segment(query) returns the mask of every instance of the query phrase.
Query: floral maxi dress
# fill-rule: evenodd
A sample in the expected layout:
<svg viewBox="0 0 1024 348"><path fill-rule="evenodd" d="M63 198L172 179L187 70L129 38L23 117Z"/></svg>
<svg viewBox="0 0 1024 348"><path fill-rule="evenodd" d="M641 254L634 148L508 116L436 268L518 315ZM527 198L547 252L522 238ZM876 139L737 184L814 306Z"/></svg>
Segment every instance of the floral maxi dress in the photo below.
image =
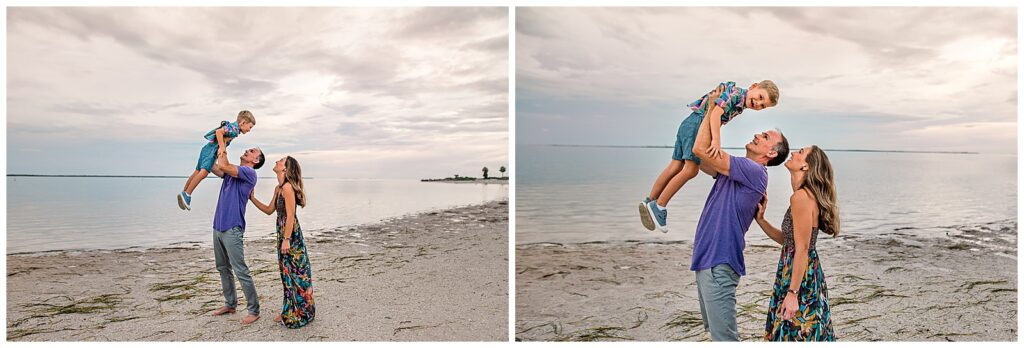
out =
<svg viewBox="0 0 1024 348"><path fill-rule="evenodd" d="M791 209L787 209L782 226L784 241L767 316L765 340L772 341L835 341L831 320L825 277L815 246L818 233L818 229L813 230L808 252L808 264L800 287L798 299L799 309L790 322L782 318L782 304L787 294L791 280L792 266L795 250Z"/></svg>
<svg viewBox="0 0 1024 348"><path fill-rule="evenodd" d="M290 248L287 253L282 253L280 248L287 219L284 197L279 195L276 202L277 220L276 226L277 234L277 251L279 263L279 268L284 292L281 316L283 324L289 328L299 328L304 326L314 319L315 313L315 306L313 298L312 278L311 267L308 259L304 240L297 216L295 218L293 231L291 235Z"/></svg>

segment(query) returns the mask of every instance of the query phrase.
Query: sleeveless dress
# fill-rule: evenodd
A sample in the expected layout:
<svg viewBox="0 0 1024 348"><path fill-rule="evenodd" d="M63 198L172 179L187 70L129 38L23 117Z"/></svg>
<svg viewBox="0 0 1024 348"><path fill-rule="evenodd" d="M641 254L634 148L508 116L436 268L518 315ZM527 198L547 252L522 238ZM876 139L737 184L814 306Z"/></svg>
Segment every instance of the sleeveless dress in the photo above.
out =
<svg viewBox="0 0 1024 348"><path fill-rule="evenodd" d="M284 294L283 298L282 319L284 325L289 328L299 328L307 324L314 319L315 311L313 295L311 267L307 255L303 236L296 213L293 232L291 235L290 248L287 253L281 253L280 249L287 217L284 198L280 194L276 202L277 220L276 226L277 234L277 240L276 244L280 271Z"/></svg>
<svg viewBox="0 0 1024 348"><path fill-rule="evenodd" d="M783 320L781 308L791 282L792 266L795 250L791 208L786 212L782 226L784 245L781 254L767 317L765 340L772 341L835 341L831 320L825 277L815 246L819 229L813 229L808 252L808 265L800 287L798 299L799 309L790 322Z"/></svg>

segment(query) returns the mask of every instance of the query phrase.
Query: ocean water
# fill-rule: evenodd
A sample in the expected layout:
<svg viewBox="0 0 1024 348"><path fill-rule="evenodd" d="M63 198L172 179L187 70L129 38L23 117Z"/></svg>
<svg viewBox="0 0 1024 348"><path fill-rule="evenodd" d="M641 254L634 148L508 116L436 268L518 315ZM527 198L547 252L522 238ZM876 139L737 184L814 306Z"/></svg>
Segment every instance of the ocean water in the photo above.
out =
<svg viewBox="0 0 1024 348"><path fill-rule="evenodd" d="M192 242L209 242L212 238L212 223L220 182L215 176L204 180L194 193L191 212L179 210L175 197L184 184L185 178L89 178L67 177L7 177L7 253L81 249L112 249L132 247L159 247ZM307 208L297 208L297 215L303 229L314 234L321 229L377 222L385 219L418 212L508 198L508 185L431 183L408 180L343 180L314 178L304 182L308 196ZM247 238L267 236L274 233L276 214L265 215L250 204L246 210ZM257 199L267 204L277 183L275 178L259 178L256 189Z"/></svg>
<svg viewBox="0 0 1024 348"><path fill-rule="evenodd" d="M671 159L672 149L658 148L562 147L539 145L518 145L516 155L516 244L549 242L564 243L599 241L638 240L660 241L679 240L692 241L697 222L713 180L703 173L685 185L674 197L668 207L669 232L647 231L640 223L637 205L649 192L654 181ZM893 232L930 234L951 226L1015 226L1017 215L1017 157L1011 154L888 153L827 151L834 169L840 208L843 234L869 235ZM765 215L774 225L780 226L792 191L788 171L782 166L769 168L769 205ZM757 225L752 223L747 238L765 238Z"/></svg>

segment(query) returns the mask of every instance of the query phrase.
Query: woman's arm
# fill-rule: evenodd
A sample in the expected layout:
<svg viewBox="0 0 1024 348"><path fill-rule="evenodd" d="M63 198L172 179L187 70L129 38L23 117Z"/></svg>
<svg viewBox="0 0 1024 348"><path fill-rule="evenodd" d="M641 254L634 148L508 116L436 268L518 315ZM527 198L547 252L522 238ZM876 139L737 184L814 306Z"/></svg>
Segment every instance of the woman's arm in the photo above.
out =
<svg viewBox="0 0 1024 348"><path fill-rule="evenodd" d="M792 263L792 272L788 292L783 304L784 310L783 316L786 321L790 319L799 307L799 293L801 284L808 265L808 257L814 215L814 211L817 207L817 203L805 189L795 191L791 198L795 252Z"/></svg>
<svg viewBox="0 0 1024 348"><path fill-rule="evenodd" d="M784 243L784 238L782 232L765 219L764 216L768 199L766 194L758 204L758 211L755 217L755 220L767 236L782 246Z"/></svg>
<svg viewBox="0 0 1024 348"><path fill-rule="evenodd" d="M290 240L294 227L295 208L296 204L294 191L290 184L286 182L281 189L281 194L284 195L286 216L284 228L282 231L282 238L286 240ZM283 245L289 243L281 243Z"/></svg>
<svg viewBox="0 0 1024 348"><path fill-rule="evenodd" d="M264 204L257 199L254 194L254 189L250 195L250 199L257 208L258 209L268 215L272 214L274 210L272 206L268 204ZM279 188L275 188L274 194L269 202L275 202L277 196L279 192Z"/></svg>

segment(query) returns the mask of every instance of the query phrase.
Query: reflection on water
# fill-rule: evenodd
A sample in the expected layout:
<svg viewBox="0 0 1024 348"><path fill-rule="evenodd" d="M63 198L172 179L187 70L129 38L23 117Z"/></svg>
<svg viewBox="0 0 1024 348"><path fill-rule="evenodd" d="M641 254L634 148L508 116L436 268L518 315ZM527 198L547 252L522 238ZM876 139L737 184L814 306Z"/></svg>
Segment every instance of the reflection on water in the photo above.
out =
<svg viewBox="0 0 1024 348"><path fill-rule="evenodd" d="M164 246L182 242L211 240L212 221L220 183L219 179L211 177L203 182L194 193L191 212L184 212L177 207L175 196L180 191L185 179L169 178L80 178L8 177L7 182L7 253L49 250ZM452 184L394 180L351 180L314 179L305 181L308 198L307 207L298 209L297 214L304 229L313 231L324 228L376 222L383 219L422 211L508 198L508 185ZM247 235L255 237L273 233L275 215L267 216L250 205L246 211ZM257 198L267 204L277 182L272 178L260 178L256 188Z"/></svg>
<svg viewBox="0 0 1024 348"><path fill-rule="evenodd" d="M637 204L649 191L654 180L670 159L672 149L565 147L520 144L517 148L516 217L516 243L605 241L616 240L692 240L695 227L712 182L711 178L703 174L692 180L676 194L668 207L670 232L665 234L645 230L639 222ZM924 231L940 226L977 225L1017 218L1016 155L890 153L832 152L827 153L834 167L844 233L871 234L890 232L897 228L911 227ZM769 206L766 216L777 225L781 223L792 190L788 172L783 166L769 168ZM756 224L751 226L750 233L762 234Z"/></svg>

